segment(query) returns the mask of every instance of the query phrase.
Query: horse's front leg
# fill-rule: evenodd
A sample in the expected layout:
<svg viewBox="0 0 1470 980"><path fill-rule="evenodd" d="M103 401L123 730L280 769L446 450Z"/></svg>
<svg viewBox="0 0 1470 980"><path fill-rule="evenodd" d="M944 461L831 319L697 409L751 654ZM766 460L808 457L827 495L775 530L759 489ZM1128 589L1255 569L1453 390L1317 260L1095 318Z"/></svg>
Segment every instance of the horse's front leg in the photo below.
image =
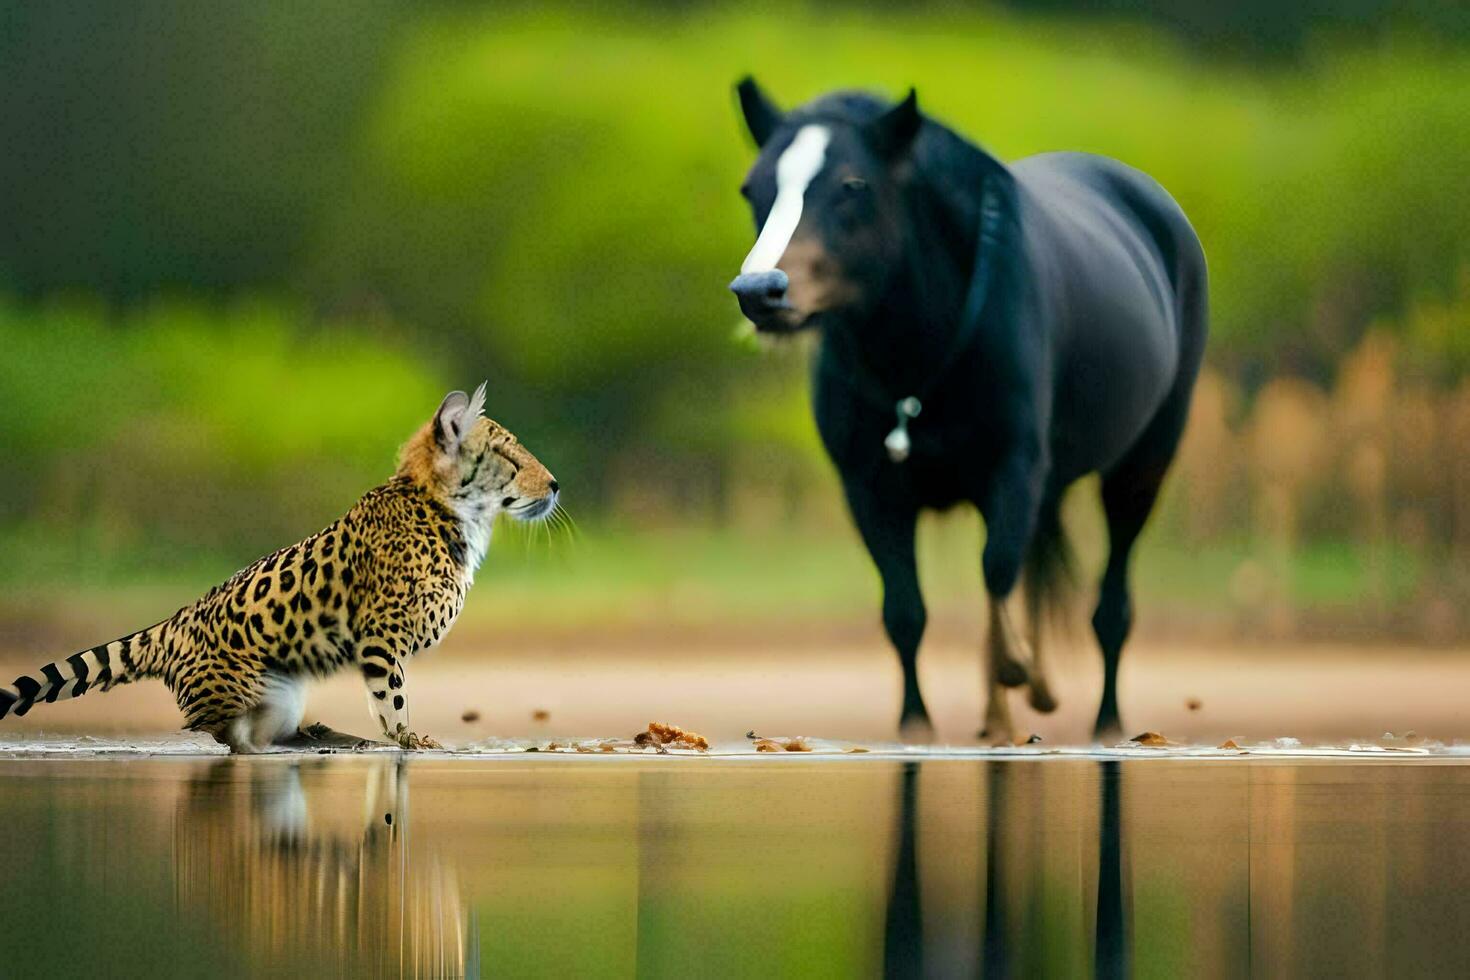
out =
<svg viewBox="0 0 1470 980"><path fill-rule="evenodd" d="M906 740L927 740L932 734L930 719L920 691L917 670L917 654L926 624L926 612L921 594L916 564L915 535L918 511L911 503L885 498L871 486L847 483L845 489L853 519L879 572L883 587L883 622L885 630L899 657L903 675L903 702L899 730Z"/></svg>
<svg viewBox="0 0 1470 980"><path fill-rule="evenodd" d="M980 736L997 743L1009 742L1013 735L1004 689L1030 683L1045 688L1045 679L1039 676L1027 645L1014 625L1008 602L1016 587L1035 528L1046 468L1039 452L1022 447L1004 456L979 504L986 523L986 542L982 557L982 568L990 609L987 655L988 702L985 727Z"/></svg>

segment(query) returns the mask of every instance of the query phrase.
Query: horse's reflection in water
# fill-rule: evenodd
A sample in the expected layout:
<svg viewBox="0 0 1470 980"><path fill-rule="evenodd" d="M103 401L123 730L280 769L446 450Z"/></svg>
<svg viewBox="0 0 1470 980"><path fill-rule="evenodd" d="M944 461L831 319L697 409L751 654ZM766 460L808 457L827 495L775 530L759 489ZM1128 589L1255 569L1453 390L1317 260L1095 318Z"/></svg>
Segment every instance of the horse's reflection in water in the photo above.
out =
<svg viewBox="0 0 1470 980"><path fill-rule="evenodd" d="M1117 761L1101 761L1077 788L1079 805L1096 810L1096 844L1078 840L1078 866L1071 868L1079 889L1075 895L1044 897L1045 878L1064 879L1066 867L1047 869L1046 854L1058 844L1035 831L1043 805L1036 765L994 761L983 766L983 805L974 813L983 823L974 867L979 880L966 879L979 887L977 915L968 922L968 935L944 934L935 919L935 892L953 899L965 867L962 842L934 825L936 814L928 813L934 838L926 847L931 859L921 861L923 765L904 763L898 776L893 865L885 923L884 972L885 977L971 975L993 978L1054 971L1059 962L1082 975L1090 958L1092 975L1101 978L1128 977L1130 969L1123 880L1121 774ZM1083 913L1081 920L1059 921L1058 908L1046 908L1061 897L1060 910L1076 908ZM1077 955L1060 955L1044 947L1056 942L1070 946ZM1096 891L1089 896L1091 853L1096 853ZM973 962L957 959L957 951L968 945L977 953ZM927 904L923 869L936 874ZM930 794L931 803L953 804L941 794ZM925 936L927 923L939 934Z"/></svg>
<svg viewBox="0 0 1470 980"><path fill-rule="evenodd" d="M477 973L473 934L453 870L428 848L412 842L408 768L398 759L294 760L230 758L214 763L186 783L175 821L174 864L179 912L197 917L206 912L227 938L237 941L255 970L326 971L347 975L459 976Z"/></svg>
<svg viewBox="0 0 1470 980"><path fill-rule="evenodd" d="M919 765L913 762L903 764L899 787L898 818L899 827L895 844L895 863L885 925L885 952L884 973L885 977L916 977L925 975L921 899L918 876L917 825Z"/></svg>
<svg viewBox="0 0 1470 980"><path fill-rule="evenodd" d="M1121 774L1118 761L1099 762L1100 791L1099 796L1099 863L1094 959L1095 975L1099 978L1121 978L1130 975L1128 942L1125 929L1121 840Z"/></svg>

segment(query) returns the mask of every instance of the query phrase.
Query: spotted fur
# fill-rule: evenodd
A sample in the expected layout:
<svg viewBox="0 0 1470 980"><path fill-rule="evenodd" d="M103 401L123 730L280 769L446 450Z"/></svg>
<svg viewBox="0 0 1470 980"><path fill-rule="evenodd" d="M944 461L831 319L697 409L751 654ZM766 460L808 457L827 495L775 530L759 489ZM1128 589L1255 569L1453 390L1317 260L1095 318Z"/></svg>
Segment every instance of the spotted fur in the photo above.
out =
<svg viewBox="0 0 1470 980"><path fill-rule="evenodd" d="M546 468L503 427L482 416L484 385L471 396L452 391L426 425L404 446L395 477L365 494L342 518L300 542L265 556L159 624L46 665L0 690L0 717L26 714L38 701L51 702L146 678L163 679L175 696L187 729L207 732L236 751L251 752L296 734L302 715L304 682L353 666L361 672L382 733L406 748L433 744L410 731L404 671L408 659L437 645L454 623L488 545L492 522L502 511L525 521L543 518L554 510L560 488Z"/></svg>

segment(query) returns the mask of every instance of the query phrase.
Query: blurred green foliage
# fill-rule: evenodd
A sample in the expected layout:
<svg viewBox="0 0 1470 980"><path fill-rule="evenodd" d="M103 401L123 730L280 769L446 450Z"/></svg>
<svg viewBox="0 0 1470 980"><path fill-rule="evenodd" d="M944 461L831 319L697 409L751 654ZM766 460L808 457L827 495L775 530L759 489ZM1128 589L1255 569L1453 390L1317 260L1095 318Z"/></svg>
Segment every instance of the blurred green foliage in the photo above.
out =
<svg viewBox="0 0 1470 980"><path fill-rule="evenodd" d="M1371 327L1397 336L1405 364L1445 385L1470 368L1470 193L1470 56L1463 19L1428 2L1386 9L1362 0L1356 19L1310 7L1221 13L1208 4L1049 4L1046 17L945 5L847 7L732 5L568 7L369 3L202 5L156 0L137 5L4 5L0 14L0 366L0 449L11 466L0 497L0 529L72 536L75 552L185 548L233 554L294 539L389 473L393 451L447 389L491 380L490 408L555 469L574 506L644 522L727 517L731 498L759 485L785 499L788 517L826 476L807 414L800 345L760 356L732 340L739 316L725 289L753 235L737 186L753 154L734 110L730 83L750 70L787 106L847 85L895 94L914 84L926 109L1005 158L1064 147L1110 154L1154 174L1196 222L1210 259L1214 302L1210 363L1247 392L1283 371L1329 383L1341 357Z"/></svg>
<svg viewBox="0 0 1470 980"><path fill-rule="evenodd" d="M457 364L483 362L510 402L556 402L535 414L594 467L594 440L662 439L670 407L759 373L728 342L737 315L723 288L751 234L735 188L751 154L727 95L733 78L753 69L789 104L844 84L895 92L914 83L928 109L1007 158L1060 147L1104 152L1149 170L1171 189L1197 224L1213 264L1216 362L1256 376L1285 365L1322 378L1366 324L1419 298L1447 296L1467 258L1463 162L1470 154L1470 55L1399 36L1372 49L1333 50L1257 71L1188 57L1167 35L1121 25L1030 20L942 8L860 12L634 8L618 13L408 11L384 2L363 7L201 9L160 3L83 28L76 16L30 11L8 33L5 87L26 111L9 116L3 199L14 238L0 256L1 280L22 297L79 287L129 302L177 287L287 290L309 309L391 318Z"/></svg>
<svg viewBox="0 0 1470 980"><path fill-rule="evenodd" d="M272 540L286 544L311 530L302 520L325 523L366 489L391 475L394 449L429 418L442 395L428 370L400 346L339 324L322 324L307 334L299 329L300 318L275 307L246 304L225 308L175 303L139 308L116 319L75 307L20 309L12 305L0 307L0 385L10 407L0 431L0 450L8 475L0 502L0 521L13 527L32 519L50 526L57 551L67 551L71 533L86 545L108 548L91 533L103 528L113 547L142 547L152 552L252 548Z"/></svg>
<svg viewBox="0 0 1470 980"><path fill-rule="evenodd" d="M1326 36L1340 41L1369 42L1406 29L1463 43L1470 35L1470 7L1442 0L1297 0L1286 5L1275 0L1236 0L1226 4L1207 0L1007 0L1006 6L1032 13L1045 11L1076 17L1115 19L1125 17L1148 22L1154 29L1169 31L1182 42L1213 57L1233 59L1249 65L1267 58L1279 61L1301 58Z"/></svg>

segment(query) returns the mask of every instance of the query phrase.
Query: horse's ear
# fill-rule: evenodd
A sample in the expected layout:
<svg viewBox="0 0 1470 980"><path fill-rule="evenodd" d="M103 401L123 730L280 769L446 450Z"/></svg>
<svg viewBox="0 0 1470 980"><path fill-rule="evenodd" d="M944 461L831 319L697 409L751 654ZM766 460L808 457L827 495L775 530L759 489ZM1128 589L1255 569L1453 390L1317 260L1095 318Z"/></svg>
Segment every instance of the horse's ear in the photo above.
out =
<svg viewBox="0 0 1470 980"><path fill-rule="evenodd" d="M923 118L919 110L915 88L911 88L904 100L867 125L874 145L883 156L893 158L906 151L919 131Z"/></svg>
<svg viewBox="0 0 1470 980"><path fill-rule="evenodd" d="M762 148L783 120L783 113L764 94L751 76L745 76L735 87L746 124L757 146Z"/></svg>

